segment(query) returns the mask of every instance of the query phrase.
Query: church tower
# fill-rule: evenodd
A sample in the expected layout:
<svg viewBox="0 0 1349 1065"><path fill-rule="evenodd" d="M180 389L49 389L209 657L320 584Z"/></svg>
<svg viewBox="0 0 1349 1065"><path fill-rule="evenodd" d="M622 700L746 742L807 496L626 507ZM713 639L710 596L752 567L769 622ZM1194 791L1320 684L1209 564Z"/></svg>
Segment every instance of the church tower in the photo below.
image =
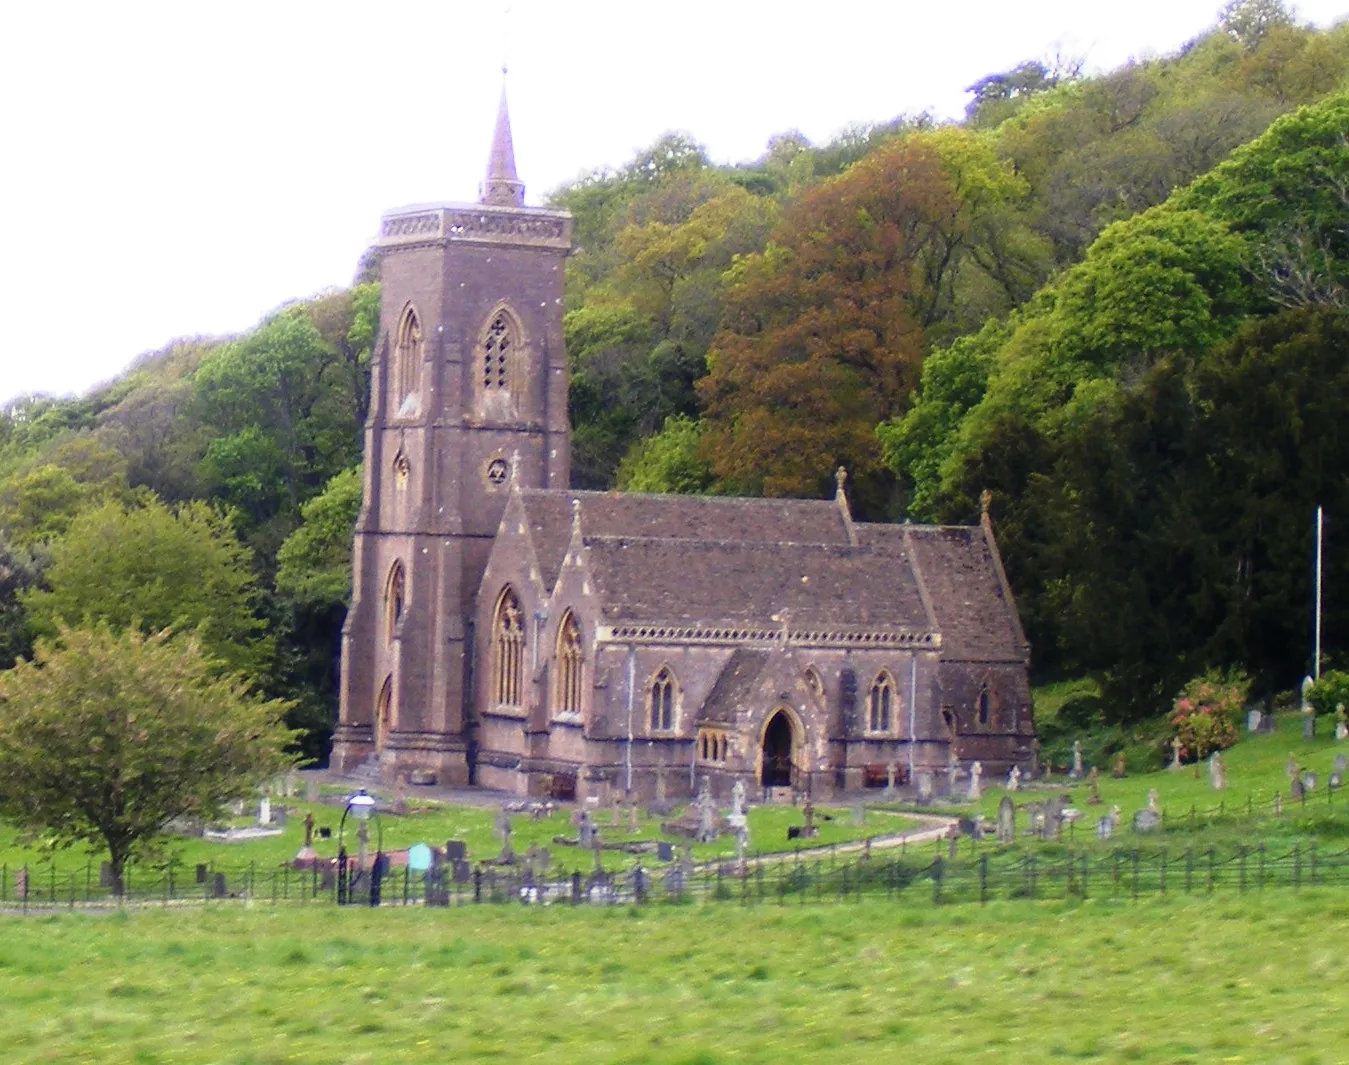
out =
<svg viewBox="0 0 1349 1065"><path fill-rule="evenodd" d="M503 510L513 461L523 486L566 489L569 477L568 374L562 335L564 262L571 245L571 217L565 212L524 206L524 187L517 174L504 86L480 202L415 205L384 214L379 237L382 284L381 324L372 367L372 397L364 444L364 494L353 547L353 597L343 634L340 716L333 749L333 766L349 770L374 755L385 777L422 769L445 785L469 782L474 748L466 702L470 688L473 603Z"/></svg>

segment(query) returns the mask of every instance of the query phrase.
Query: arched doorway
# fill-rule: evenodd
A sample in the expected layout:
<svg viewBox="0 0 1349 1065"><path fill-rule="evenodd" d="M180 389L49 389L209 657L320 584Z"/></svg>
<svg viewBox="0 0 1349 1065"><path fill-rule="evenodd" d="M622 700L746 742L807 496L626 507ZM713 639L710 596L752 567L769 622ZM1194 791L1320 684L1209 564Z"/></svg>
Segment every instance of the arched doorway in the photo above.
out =
<svg viewBox="0 0 1349 1065"><path fill-rule="evenodd" d="M392 678L388 677L385 681L381 689L377 702L374 733L375 748L378 753L383 750L392 722L392 703L393 699L392 684Z"/></svg>
<svg viewBox="0 0 1349 1065"><path fill-rule="evenodd" d="M764 788L793 786L793 754L796 743L795 729L791 717L785 709L779 708L771 716L764 730L762 756L761 783Z"/></svg>

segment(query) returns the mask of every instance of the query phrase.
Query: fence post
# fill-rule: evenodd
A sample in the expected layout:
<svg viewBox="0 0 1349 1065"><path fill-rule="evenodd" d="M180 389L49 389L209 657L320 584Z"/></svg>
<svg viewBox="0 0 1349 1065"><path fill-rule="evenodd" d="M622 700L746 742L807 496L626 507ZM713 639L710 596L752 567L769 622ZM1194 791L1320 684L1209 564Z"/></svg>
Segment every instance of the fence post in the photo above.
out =
<svg viewBox="0 0 1349 1065"><path fill-rule="evenodd" d="M933 889L933 905L939 905L941 901L941 894L942 880L944 869L944 859L939 855L934 858L932 867Z"/></svg>
<svg viewBox="0 0 1349 1065"><path fill-rule="evenodd" d="M980 901L981 905L986 903L987 897L988 859L987 854L981 854L979 861L979 883Z"/></svg>

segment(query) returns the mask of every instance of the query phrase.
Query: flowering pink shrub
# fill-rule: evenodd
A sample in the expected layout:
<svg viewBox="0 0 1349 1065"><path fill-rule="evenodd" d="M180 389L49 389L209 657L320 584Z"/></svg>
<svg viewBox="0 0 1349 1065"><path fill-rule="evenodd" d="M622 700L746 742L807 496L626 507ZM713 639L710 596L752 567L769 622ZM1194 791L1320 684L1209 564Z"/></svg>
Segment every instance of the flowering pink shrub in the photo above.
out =
<svg viewBox="0 0 1349 1065"><path fill-rule="evenodd" d="M1185 760L1198 760L1215 750L1225 749L1235 744L1239 738L1238 721L1248 698L1250 682L1244 674L1238 672L1222 673L1210 671L1187 683L1173 705L1171 721L1181 745L1181 757Z"/></svg>

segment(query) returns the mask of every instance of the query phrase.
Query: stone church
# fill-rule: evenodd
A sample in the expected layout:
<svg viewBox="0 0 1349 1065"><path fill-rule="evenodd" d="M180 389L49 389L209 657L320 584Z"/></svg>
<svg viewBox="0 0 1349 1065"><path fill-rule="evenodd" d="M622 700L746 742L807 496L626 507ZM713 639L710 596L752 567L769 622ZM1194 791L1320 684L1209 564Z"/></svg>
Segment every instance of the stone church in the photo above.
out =
<svg viewBox="0 0 1349 1065"><path fill-rule="evenodd" d="M525 206L503 93L480 202L419 205L387 212L379 230L384 298L365 443L364 500L355 531L353 600L343 634L340 715L332 761L341 770L372 762L386 779L408 777L561 799L627 793L639 799L688 796L705 775L720 795L741 779L753 796L790 788L820 798L930 773L944 781L950 764L980 761L987 776L1032 763L1034 734L1027 675L1028 649L987 515L970 527L869 524L852 520L842 470L834 499L798 500L643 495L569 490L568 368L562 332L564 262L571 246L571 219L566 212Z"/></svg>

